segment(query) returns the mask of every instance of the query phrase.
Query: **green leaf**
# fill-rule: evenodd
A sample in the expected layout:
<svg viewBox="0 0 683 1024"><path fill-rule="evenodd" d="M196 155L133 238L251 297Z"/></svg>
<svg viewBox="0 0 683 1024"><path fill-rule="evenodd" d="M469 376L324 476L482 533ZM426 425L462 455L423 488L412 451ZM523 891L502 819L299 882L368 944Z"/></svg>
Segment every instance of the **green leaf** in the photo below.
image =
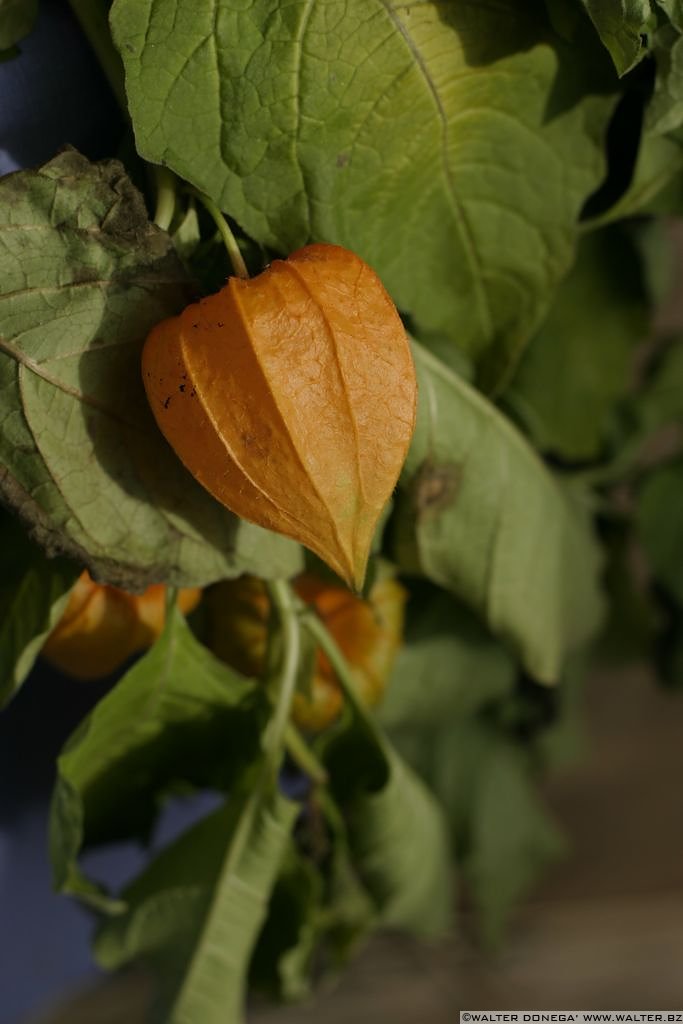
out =
<svg viewBox="0 0 683 1024"><path fill-rule="evenodd" d="M271 897L267 918L259 936L250 967L250 983L273 998L283 1001L299 1000L309 994L311 986L311 961L322 930L323 913L322 909L323 881L320 873L311 861L303 857L292 844L285 857Z"/></svg>
<svg viewBox="0 0 683 1024"><path fill-rule="evenodd" d="M637 400L637 415L644 432L653 432L659 428L671 425L679 425L683 420L683 341L677 337L661 354Z"/></svg>
<svg viewBox="0 0 683 1024"><path fill-rule="evenodd" d="M290 835L300 807L273 789L257 783L250 791L233 792L226 807L202 821L159 855L124 893L126 913L104 924L97 937L95 951L101 964L112 970L141 957L149 961L158 969L161 988L156 1018L170 1024L241 1024L248 967L280 866L290 846Z"/></svg>
<svg viewBox="0 0 683 1024"><path fill-rule="evenodd" d="M38 11L38 0L0 0L0 51L9 49L26 36L32 30Z"/></svg>
<svg viewBox="0 0 683 1024"><path fill-rule="evenodd" d="M655 72L652 91L646 78L635 85L630 94L630 129L637 134L633 140L637 145L635 165L628 187L613 206L594 220L593 224L611 222L640 212L657 214L679 212L683 207L683 137L680 129L683 124L683 39L680 34L683 29L678 4L670 3L659 5L666 8L670 19L660 12L658 29L652 33L650 48ZM615 177L623 174L624 140L620 139L615 150ZM643 116L633 117L634 106L639 110L651 90ZM624 115L625 105L622 109L621 134L628 129Z"/></svg>
<svg viewBox="0 0 683 1024"><path fill-rule="evenodd" d="M651 307L656 310L668 300L676 283L677 261L673 235L670 225L662 218L643 218L628 225L628 236L632 239L640 260L643 289Z"/></svg>
<svg viewBox="0 0 683 1024"><path fill-rule="evenodd" d="M348 811L349 842L354 864L379 911L383 926L407 929L419 935L438 936L449 930L454 909L452 871L448 828L441 808L423 782L395 752L387 750L389 773L387 784L380 791L360 797Z"/></svg>
<svg viewBox="0 0 683 1024"><path fill-rule="evenodd" d="M324 867L325 892L321 930L328 974L339 970L378 924L379 913L375 903L359 877L349 844L349 835L347 825L339 808L327 790L320 790L316 795L320 805L319 812L328 830L330 846L328 862Z"/></svg>
<svg viewBox="0 0 683 1024"><path fill-rule="evenodd" d="M211 498L189 475L158 431L146 401L139 366L141 345L152 324L177 311L189 298L188 281L168 236L149 223L142 199L115 160L93 165L71 149L39 169L6 176L0 183L0 393L2 400L0 443L0 492L30 525L35 539L50 551L64 551L99 577L133 591L157 580L196 586L250 569L266 575L294 573L301 564L299 551L290 541L240 521Z"/></svg>
<svg viewBox="0 0 683 1024"><path fill-rule="evenodd" d="M474 760L463 780L474 784L461 796L467 808L467 841L463 869L479 913L480 928L483 940L489 947L499 944L510 913L536 880L543 868L566 853L566 842L539 800L530 771L527 753L509 742L482 729L472 744L470 753Z"/></svg>
<svg viewBox="0 0 683 1024"><path fill-rule="evenodd" d="M674 26L679 32L683 32L683 3L679 0L656 0L657 5L665 12L668 18Z"/></svg>
<svg viewBox="0 0 683 1024"><path fill-rule="evenodd" d="M298 0L274 7L272 0L245 0L237 5L205 0L115 0L111 25L126 68L127 93L139 151L148 160L165 164L213 198L253 239L285 253L313 239L334 242L354 250L377 270L398 306L414 318L417 333L437 332L480 361L482 377L491 387L500 381L534 329L571 260L578 212L604 173L603 135L613 100L595 95L606 83L600 50L582 45L580 54L553 41L542 19L517 1L400 4L383 0Z"/></svg>
<svg viewBox="0 0 683 1024"><path fill-rule="evenodd" d="M579 247L576 264L559 289L549 315L525 353L506 400L521 419L539 448L569 460L587 460L597 457L602 451L614 404L627 393L631 382L634 348L647 334L649 306L643 283L641 264L630 234L621 226L585 235Z"/></svg>
<svg viewBox="0 0 683 1024"><path fill-rule="evenodd" d="M413 732L410 744L404 744L405 735L401 733L401 747L435 794L448 820L462 880L466 883L476 908L480 931L486 944L492 946L499 942L504 927L517 902L524 897L545 866L564 852L565 845L556 827L545 811L536 792L537 782L532 771L530 752L517 744L506 733L478 717L436 721L430 729ZM557 734L546 737L554 757L562 753L556 748L570 738Z"/></svg>
<svg viewBox="0 0 683 1024"><path fill-rule="evenodd" d="M508 652L490 636L478 620L449 594L439 591L428 596L418 589L407 608L405 641L398 654L386 693L379 710L380 721L390 731L431 731L437 723L449 723L506 694L513 685L516 672L514 661Z"/></svg>
<svg viewBox="0 0 683 1024"><path fill-rule="evenodd" d="M623 195L607 212L589 223L593 227L642 213L659 214L677 213L683 210L683 139L677 135L663 136L645 132L641 141L632 180Z"/></svg>
<svg viewBox="0 0 683 1024"><path fill-rule="evenodd" d="M600 663L622 668L635 662L645 663L652 655L652 649L659 618L656 607L642 577L642 570L635 568L643 562L641 552L636 546L633 526L630 521L617 520L603 525L601 533L606 552L605 584L608 597L608 613L604 628L600 635L597 654Z"/></svg>
<svg viewBox="0 0 683 1024"><path fill-rule="evenodd" d="M647 51L647 41L643 43L643 36L647 37L650 26L651 12L650 0L581 0L612 59L619 74L624 75L640 61Z"/></svg>
<svg viewBox="0 0 683 1024"><path fill-rule="evenodd" d="M545 0L545 4L552 27L563 38L571 42L574 38L582 16L575 0Z"/></svg>
<svg viewBox="0 0 683 1024"><path fill-rule="evenodd" d="M671 25L664 25L655 36L655 56L657 67L654 90L646 111L645 130L657 135L663 135L679 128L683 122L683 36Z"/></svg>
<svg viewBox="0 0 683 1024"><path fill-rule="evenodd" d="M679 513L683 506L683 457L657 469L648 476L638 498L637 515L638 531L653 571L659 580L679 604L683 606L683 521Z"/></svg>
<svg viewBox="0 0 683 1024"><path fill-rule="evenodd" d="M485 620L493 633L510 642L533 677L548 684L558 680L567 652L583 645L600 623L602 606L598 580L599 560L585 511L548 471L512 424L481 396L420 346L413 344L419 391L417 427L401 479L403 493L397 521L398 559L405 569L416 569L463 600Z"/></svg>
<svg viewBox="0 0 683 1024"><path fill-rule="evenodd" d="M374 722L359 705L355 710L347 709L345 722L321 742L322 755L329 773L332 793L343 813L350 859L355 871L375 906L380 924L405 929L420 935L439 935L448 929L453 910L451 858L447 824L440 806L422 781L402 759Z"/></svg>
<svg viewBox="0 0 683 1024"><path fill-rule="evenodd" d="M66 603L70 590L80 571L76 566L61 559L49 560L29 542L26 533L12 517L0 510L0 706L8 702L15 694L29 673L48 635L59 620Z"/></svg>
<svg viewBox="0 0 683 1024"><path fill-rule="evenodd" d="M107 908L99 890L84 879L76 862L81 847L133 836L148 836L163 794L179 784L225 788L255 759L260 748L259 734L265 711L259 685L241 678L213 657L193 636L177 608L173 610L162 637L93 710L71 737L58 761L58 774L51 815L51 855L56 887Z"/></svg>
<svg viewBox="0 0 683 1024"><path fill-rule="evenodd" d="M533 737L533 746L540 754L545 773L560 770L577 761L586 753L586 732L585 691L593 648L589 648L570 657L564 667L561 683L556 692L557 700L549 721L542 724Z"/></svg>

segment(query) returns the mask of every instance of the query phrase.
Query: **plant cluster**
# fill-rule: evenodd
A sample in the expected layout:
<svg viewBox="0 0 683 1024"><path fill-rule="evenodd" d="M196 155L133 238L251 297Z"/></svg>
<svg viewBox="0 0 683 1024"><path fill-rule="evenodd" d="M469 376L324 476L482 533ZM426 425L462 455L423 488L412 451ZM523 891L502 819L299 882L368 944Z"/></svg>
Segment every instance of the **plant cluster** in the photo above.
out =
<svg viewBox="0 0 683 1024"><path fill-rule="evenodd" d="M0 179L0 697L9 702L41 653L93 676L143 646L148 648L96 705L60 755L49 830L56 887L98 914L94 956L109 969L142 960L157 974L156 1018L178 1024L240 1022L247 988L284 1000L302 997L379 926L436 936L452 926L453 885L469 896L483 941L496 944L517 900L566 843L537 795L538 777L572 750L581 684L595 658L653 657L668 684L683 683L683 448L683 350L676 339L652 334L651 321L669 281L666 226L683 205L683 3L671 0L70 0L128 121L124 158L94 163L69 147L45 164ZM390 303L371 333L366 319L346 390L329 386L329 407L342 425L333 444L324 410L286 346L298 330L319 337L285 294L267 320L279 352L266 388L262 355L231 357L244 307L215 295L203 307L233 334L206 336L206 364L187 342L182 357L204 381L213 433L195 423L179 377L170 447L157 425L165 421L143 388L141 353L149 332L223 287L232 270L253 275L311 242L350 249L344 267L372 266L400 313L412 352L398 382L417 376L417 417L412 435L411 397L383 367ZM199 789L222 793L222 805L162 851L119 893L85 874L79 855L98 844L150 836L165 799ZM231 409L241 409L242 477L279 511L266 521L234 501L210 446L231 441ZM35 13L36 0L0 0L0 51L16 60ZM264 461L279 458L293 437L300 455L275 498L259 475ZM343 516L361 492L375 501L358 532ZM244 362L221 403L211 348L223 374ZM337 288L337 329L343 333L354 311ZM363 593L351 593L318 556L360 586L371 545ZM314 512L283 528L324 493L329 518ZM346 271L325 281L325 304ZM356 457L363 472L336 477ZM322 542L343 528L354 541ZM175 345L175 326L153 336ZM281 413L297 390L295 413Z"/></svg>

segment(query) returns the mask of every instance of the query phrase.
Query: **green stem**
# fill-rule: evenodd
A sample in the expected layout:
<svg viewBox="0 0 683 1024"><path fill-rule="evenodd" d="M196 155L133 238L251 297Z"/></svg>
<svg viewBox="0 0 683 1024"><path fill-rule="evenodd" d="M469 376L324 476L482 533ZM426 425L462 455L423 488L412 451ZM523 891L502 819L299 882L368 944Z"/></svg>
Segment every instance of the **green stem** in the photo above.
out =
<svg viewBox="0 0 683 1024"><path fill-rule="evenodd" d="M368 717L368 711L359 696L355 680L346 660L332 637L321 620L311 610L307 610L300 615L301 624L310 634L326 655L341 685L347 699L359 716L365 721Z"/></svg>
<svg viewBox="0 0 683 1024"><path fill-rule="evenodd" d="M245 279L249 279L249 274L237 242L223 214L216 204L207 196L199 190L189 185L186 189L199 199L216 224L231 262L235 276Z"/></svg>
<svg viewBox="0 0 683 1024"><path fill-rule="evenodd" d="M109 25L108 10L109 5L101 0L69 0L71 8L89 42L93 49L108 82L123 113L128 117L128 108L124 82L124 70L120 56L114 45Z"/></svg>
<svg viewBox="0 0 683 1024"><path fill-rule="evenodd" d="M288 754L300 770L310 778L315 785L324 786L328 780L328 774L326 769L308 745L298 729L290 722L287 726L285 734L285 746Z"/></svg>
<svg viewBox="0 0 683 1024"><path fill-rule="evenodd" d="M270 771L276 775L280 767L291 706L296 686L301 653L300 627L293 594L287 582L282 580L276 580L267 584L271 602L276 611L280 626L282 643L281 651L280 684L275 708L269 727L265 743L266 762Z"/></svg>

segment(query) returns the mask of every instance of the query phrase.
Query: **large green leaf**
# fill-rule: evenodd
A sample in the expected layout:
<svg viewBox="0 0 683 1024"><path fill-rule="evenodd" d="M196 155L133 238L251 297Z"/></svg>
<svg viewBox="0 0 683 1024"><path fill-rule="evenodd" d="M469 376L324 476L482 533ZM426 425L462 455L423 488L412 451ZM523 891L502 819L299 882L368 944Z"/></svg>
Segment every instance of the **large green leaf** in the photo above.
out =
<svg viewBox="0 0 683 1024"><path fill-rule="evenodd" d="M520 655L529 673L541 682L556 682L568 650L582 645L600 623L601 603L598 581L599 564L585 509L566 493L511 423L480 395L424 349L414 343L419 391L417 427L402 476L403 499L398 510L398 556L404 567L420 570L429 578L457 595L483 617L493 632L508 640Z"/></svg>
<svg viewBox="0 0 683 1024"><path fill-rule="evenodd" d="M506 694L513 684L516 672L514 660L501 644L494 640L475 616L443 590L427 595L418 588L408 607L404 643L398 654L385 696L379 710L380 721L390 732L423 730L428 736L436 723L449 723Z"/></svg>
<svg viewBox="0 0 683 1024"><path fill-rule="evenodd" d="M53 801L51 825L51 854L57 887L100 903L97 890L82 877L76 859L82 846L133 836L147 836L164 792L178 783L226 788L259 753L259 731L265 710L259 685L244 679L218 661L194 638L177 608L172 612L162 637L87 717L68 742L58 762L58 777Z"/></svg>
<svg viewBox="0 0 683 1024"><path fill-rule="evenodd" d="M576 264L559 289L548 317L527 349L506 399L521 418L538 448L571 460L592 459L600 454L615 402L627 392L631 382L634 348L646 336L649 307L637 251L628 233L621 226L584 236L579 247Z"/></svg>
<svg viewBox="0 0 683 1024"><path fill-rule="evenodd" d="M149 328L189 300L188 280L167 235L149 223L142 198L115 161L93 165L74 151L67 151L40 169L7 176L0 183L0 492L29 524L36 539L50 550L65 551L105 580L134 590L156 580L196 586L249 569L275 575L296 571L301 561L293 543L233 517L192 479L160 434L146 402L139 367L140 347Z"/></svg>
<svg viewBox="0 0 683 1024"><path fill-rule="evenodd" d="M61 559L49 560L29 542L25 532L13 518L0 510L0 706L11 699L26 678L46 638L59 619L68 598L69 592L79 573L78 567Z"/></svg>
<svg viewBox="0 0 683 1024"><path fill-rule="evenodd" d="M0 51L8 50L28 34L33 27L38 9L38 0L0 0Z"/></svg>
<svg viewBox="0 0 683 1024"><path fill-rule="evenodd" d="M355 250L377 270L399 307L413 316L419 331L439 331L487 365L481 370L488 385L497 382L528 338L571 259L578 213L603 174L602 139L612 100L590 95L601 50L568 52L564 64L538 11L515 0L397 3L388 0L242 0L116 0L111 11L114 35L125 64L128 98L140 153L149 160L165 164L211 196L254 238L284 253L310 240L333 241Z"/></svg>
<svg viewBox="0 0 683 1024"><path fill-rule="evenodd" d="M200 823L160 854L123 894L127 911L104 925L97 938L96 953L103 966L114 969L139 958L149 959L158 969L161 988L157 1019L168 1024L239 1024L243 1019L244 992L249 963L279 870L290 843L290 835L300 807L273 789L257 783L249 792L234 792L225 807Z"/></svg>
<svg viewBox="0 0 683 1024"><path fill-rule="evenodd" d="M647 35L652 14L650 0L580 0L592 20L620 75L624 74L637 64L647 51Z"/></svg>

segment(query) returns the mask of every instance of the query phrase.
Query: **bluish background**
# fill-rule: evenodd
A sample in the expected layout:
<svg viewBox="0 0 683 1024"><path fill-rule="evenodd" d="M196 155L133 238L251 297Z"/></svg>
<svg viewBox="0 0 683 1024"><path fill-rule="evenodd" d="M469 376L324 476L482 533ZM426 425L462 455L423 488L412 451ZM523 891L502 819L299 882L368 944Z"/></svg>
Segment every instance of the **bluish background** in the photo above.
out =
<svg viewBox="0 0 683 1024"><path fill-rule="evenodd" d="M76 724L111 684L77 684L40 663L11 706L0 714L0 1024L18 1024L31 1012L96 974L88 951L92 924L89 915L70 900L53 894L47 852L47 822L57 754ZM116 155L124 132L122 117L86 40L64 0L42 0L35 30L20 45L21 55L0 65L0 175L48 161L64 144L71 144L93 160ZM89 854L84 863L94 876L117 885L138 871L147 856L142 848L132 843ZM166 808L155 835L155 849L216 804L216 796L206 795Z"/></svg>

